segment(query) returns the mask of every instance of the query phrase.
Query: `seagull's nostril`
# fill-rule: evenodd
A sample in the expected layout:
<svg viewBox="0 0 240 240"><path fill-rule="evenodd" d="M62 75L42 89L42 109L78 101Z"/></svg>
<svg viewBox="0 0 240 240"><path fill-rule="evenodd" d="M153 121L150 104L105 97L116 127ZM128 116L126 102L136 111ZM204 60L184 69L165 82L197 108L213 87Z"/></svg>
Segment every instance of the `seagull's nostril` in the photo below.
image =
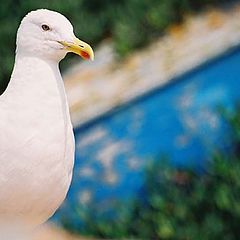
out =
<svg viewBox="0 0 240 240"><path fill-rule="evenodd" d="M82 45L78 45L82 48L84 48L84 46Z"/></svg>

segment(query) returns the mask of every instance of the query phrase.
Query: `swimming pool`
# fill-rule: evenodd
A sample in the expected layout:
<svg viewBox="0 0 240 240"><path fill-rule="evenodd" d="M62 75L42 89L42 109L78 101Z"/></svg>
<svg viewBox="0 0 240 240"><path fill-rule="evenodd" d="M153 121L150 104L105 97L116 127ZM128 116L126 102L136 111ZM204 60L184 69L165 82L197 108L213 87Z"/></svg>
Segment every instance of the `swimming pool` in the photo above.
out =
<svg viewBox="0 0 240 240"><path fill-rule="evenodd" d="M240 49L237 48L171 81L171 83L147 93L117 109L111 111L90 122L75 129L76 145L76 158L73 182L64 208L68 207L68 203L74 206L80 202L81 206L89 206L93 203L99 204L101 209L109 208L113 201L130 199L137 194L141 186L143 169L149 161L160 158L167 155L173 164L179 166L192 166L198 169L202 169L214 150L221 148L227 149L231 147L228 135L227 127L222 120L218 110L218 106L223 106L231 109L239 99L240 71Z"/></svg>

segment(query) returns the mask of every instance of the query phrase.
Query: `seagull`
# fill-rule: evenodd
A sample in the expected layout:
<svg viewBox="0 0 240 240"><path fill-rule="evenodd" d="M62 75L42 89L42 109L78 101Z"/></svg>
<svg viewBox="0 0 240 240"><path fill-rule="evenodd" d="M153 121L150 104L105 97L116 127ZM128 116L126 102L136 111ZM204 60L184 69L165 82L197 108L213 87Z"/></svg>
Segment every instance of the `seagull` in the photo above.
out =
<svg viewBox="0 0 240 240"><path fill-rule="evenodd" d="M35 227L47 221L59 207L65 198L71 182L74 159L75 144L72 126L70 119L69 109L62 78L59 69L59 63L69 51L79 55L86 60L94 60L94 54L90 45L78 39L74 34L72 25L68 19L60 13L44 9L40 9L28 13L21 22L17 32L15 63L11 78L6 90L0 97L0 223L17 223L23 226Z"/></svg>

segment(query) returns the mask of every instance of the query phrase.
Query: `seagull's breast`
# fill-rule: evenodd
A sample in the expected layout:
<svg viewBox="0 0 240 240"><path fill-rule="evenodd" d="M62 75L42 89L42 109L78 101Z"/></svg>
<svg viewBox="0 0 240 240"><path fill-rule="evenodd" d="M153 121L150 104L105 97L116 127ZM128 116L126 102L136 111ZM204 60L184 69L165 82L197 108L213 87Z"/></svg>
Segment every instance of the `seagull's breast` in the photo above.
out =
<svg viewBox="0 0 240 240"><path fill-rule="evenodd" d="M23 212L27 220L37 223L38 224L44 221L54 213L64 199L70 183L71 178L74 154L74 142L72 128L69 115L67 102L62 80L57 66L39 59L26 57L17 59L15 65L12 77L9 85L5 93L0 98L0 160L1 164L0 173L0 215L14 215L22 217Z"/></svg>

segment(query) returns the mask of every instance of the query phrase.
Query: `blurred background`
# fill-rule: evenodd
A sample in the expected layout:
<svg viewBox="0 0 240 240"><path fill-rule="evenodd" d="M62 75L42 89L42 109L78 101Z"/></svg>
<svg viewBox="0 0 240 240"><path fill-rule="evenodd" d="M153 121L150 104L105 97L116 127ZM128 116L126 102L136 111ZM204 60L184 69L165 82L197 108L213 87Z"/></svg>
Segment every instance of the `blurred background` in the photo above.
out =
<svg viewBox="0 0 240 240"><path fill-rule="evenodd" d="M94 46L96 58L94 62L84 62L77 57L69 55L61 64L73 122L76 141L76 154L74 174L71 188L63 205L41 231L38 239L57 239L61 240L82 239L164 239L182 240L219 239L233 240L239 238L240 204L240 95L239 91L240 77L240 2L225 0L69 0L62 1L56 0L42 2L30 0L20 1L6 0L0 7L0 94L6 88L13 67L16 31L20 21L27 12L39 8L46 8L60 12L69 18L74 26L76 36Z"/></svg>

